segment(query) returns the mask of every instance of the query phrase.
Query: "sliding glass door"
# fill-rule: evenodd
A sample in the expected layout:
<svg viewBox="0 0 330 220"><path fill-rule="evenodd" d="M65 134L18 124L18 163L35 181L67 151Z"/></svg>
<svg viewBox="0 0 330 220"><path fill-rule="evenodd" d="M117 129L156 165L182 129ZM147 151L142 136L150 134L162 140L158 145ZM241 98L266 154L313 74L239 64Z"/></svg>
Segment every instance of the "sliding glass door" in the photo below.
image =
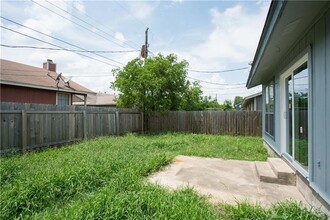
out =
<svg viewBox="0 0 330 220"><path fill-rule="evenodd" d="M287 153L292 157L294 161L298 163L304 170L308 171L308 106L309 88L308 67L306 62L298 68L293 71L286 79L287 115L288 113L287 122L287 136Z"/></svg>

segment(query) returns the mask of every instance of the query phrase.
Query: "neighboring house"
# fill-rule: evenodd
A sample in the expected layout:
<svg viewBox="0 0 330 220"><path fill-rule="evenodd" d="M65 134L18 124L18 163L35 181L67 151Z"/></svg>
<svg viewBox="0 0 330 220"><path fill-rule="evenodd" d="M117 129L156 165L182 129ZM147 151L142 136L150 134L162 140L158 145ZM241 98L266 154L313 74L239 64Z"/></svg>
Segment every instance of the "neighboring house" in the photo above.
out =
<svg viewBox="0 0 330 220"><path fill-rule="evenodd" d="M115 109L116 105L115 98L116 98L114 94L98 93L91 93L93 94L88 94L86 104L87 106L104 107L114 107ZM84 105L83 98L82 100L79 96L75 96L73 100L73 105Z"/></svg>
<svg viewBox="0 0 330 220"><path fill-rule="evenodd" d="M80 95L85 100L88 93L96 93L69 79L67 79L61 74L56 73L56 64L49 60L43 64L43 68L35 67L7 60L1 59L1 70L0 89L1 93L0 98L0 102L34 103L38 104L71 105L72 101L74 95Z"/></svg>
<svg viewBox="0 0 330 220"><path fill-rule="evenodd" d="M297 171L297 186L309 202L320 202L329 209L330 197L330 1L285 1L272 1L265 24L253 62L247 84L248 89L261 84L263 88L263 138L266 145L283 158Z"/></svg>
<svg viewBox="0 0 330 220"><path fill-rule="evenodd" d="M241 106L241 110L254 111L262 111L262 92L261 92L245 97L243 101Z"/></svg>

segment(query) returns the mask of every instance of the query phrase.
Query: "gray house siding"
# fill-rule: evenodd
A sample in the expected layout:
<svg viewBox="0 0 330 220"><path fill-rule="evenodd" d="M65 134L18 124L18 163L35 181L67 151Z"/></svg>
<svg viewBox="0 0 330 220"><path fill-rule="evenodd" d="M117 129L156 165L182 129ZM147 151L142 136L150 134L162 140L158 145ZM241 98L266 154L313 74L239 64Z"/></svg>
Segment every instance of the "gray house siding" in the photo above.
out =
<svg viewBox="0 0 330 220"><path fill-rule="evenodd" d="M310 157L309 162L310 166L309 171L309 180L312 187L329 203L330 201L330 112L330 10L328 9L317 21L296 43L285 55L279 64L279 69L274 73L268 73L274 76L275 84L275 137L273 138L263 131L263 139L279 154L281 154L281 125L279 122L284 115L281 116L280 99L281 101L280 80L280 75L298 59L301 54L310 51L308 63L309 67L310 81L309 107L310 113L309 117L310 121L309 128L310 133L309 138ZM263 112L265 112L265 96L263 96ZM265 121L265 114L263 114L263 126ZM263 94L267 83L263 85Z"/></svg>
<svg viewBox="0 0 330 220"><path fill-rule="evenodd" d="M327 103L326 96L326 75L330 76L326 71L326 44L330 44L329 37L326 36L326 26L327 22L325 18L329 16L329 9L327 15L323 17L316 23L315 28L315 40L312 58L313 71L312 78L312 98L313 102L312 111L313 125L312 129L313 133L312 144L314 146L313 157L313 163L312 180L314 188L318 188L318 191L324 191L330 199L329 191L328 187L326 183L327 169L327 160L330 160L330 156L327 155L327 151L326 147L330 143L326 143L327 137L327 133L329 136L330 130L327 131L326 120L327 116L326 103ZM328 27L330 24L328 22Z"/></svg>
<svg viewBox="0 0 330 220"><path fill-rule="evenodd" d="M326 168L327 166L328 170L326 173L326 180L327 186L326 191L328 196L328 200L330 200L330 172L330 121L330 11L328 10L326 17L326 45L326 86L326 114L326 130L327 136L326 134L327 140L326 138L327 153L326 151L327 159L327 163Z"/></svg>
<svg viewBox="0 0 330 220"><path fill-rule="evenodd" d="M280 103L279 105L280 97L279 79L278 75L274 75L275 88L275 92L274 96L275 98L275 110L274 114L275 128L275 132L274 137L272 137L265 132L265 106L266 100L265 89L268 84L263 85L263 94L262 103L263 101L262 110L263 114L262 115L263 133L263 137L264 141L266 141L268 145L272 147L275 152L280 155L281 154L280 135L280 127L279 123L277 123L280 119Z"/></svg>
<svg viewBox="0 0 330 220"><path fill-rule="evenodd" d="M256 109L257 111L261 111L262 109L262 102L263 104L262 96L258 96L257 98L256 96Z"/></svg>

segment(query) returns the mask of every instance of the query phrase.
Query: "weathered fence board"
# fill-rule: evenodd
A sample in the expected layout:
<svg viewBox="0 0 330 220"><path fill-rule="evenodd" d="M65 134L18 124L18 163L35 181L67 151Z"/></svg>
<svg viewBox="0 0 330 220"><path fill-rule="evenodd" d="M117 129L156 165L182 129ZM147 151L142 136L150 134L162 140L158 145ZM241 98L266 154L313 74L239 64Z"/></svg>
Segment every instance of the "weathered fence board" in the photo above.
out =
<svg viewBox="0 0 330 220"><path fill-rule="evenodd" d="M122 134L129 132L141 132L143 126L142 113L136 110L99 107L67 106L42 105L34 104L1 103L0 119L1 123L0 153L15 151L24 151L39 147L62 144L68 142L99 136ZM117 112L119 116L117 123L116 116Z"/></svg>
<svg viewBox="0 0 330 220"><path fill-rule="evenodd" d="M153 112L148 119L147 125L149 132L178 131L183 131L197 133L229 135L256 136L261 136L262 125L261 112L249 111L230 112L222 111L169 111L171 112L161 113Z"/></svg>
<svg viewBox="0 0 330 220"><path fill-rule="evenodd" d="M0 145L0 153L4 153L10 151L24 151L39 147L61 144L68 142L106 135L120 135L129 132L142 132L144 129L144 118L142 113L136 110L128 109L120 109L100 107L66 106L43 105L31 104L1 103L0 120ZM173 112L161 113L153 112L148 118L146 126L148 132L179 131L210 134L231 135L260 136L262 127L261 113L248 111L236 112L212 111L171 111Z"/></svg>

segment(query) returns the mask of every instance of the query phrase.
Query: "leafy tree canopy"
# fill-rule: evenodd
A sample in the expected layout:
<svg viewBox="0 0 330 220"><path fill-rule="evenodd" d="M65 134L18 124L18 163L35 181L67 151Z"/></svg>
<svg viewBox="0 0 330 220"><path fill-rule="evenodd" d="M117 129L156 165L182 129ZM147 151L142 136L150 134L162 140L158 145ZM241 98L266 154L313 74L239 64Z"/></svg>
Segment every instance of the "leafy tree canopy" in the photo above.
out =
<svg viewBox="0 0 330 220"><path fill-rule="evenodd" d="M178 62L176 55L172 54L165 56L160 54L154 57L144 60L137 58L131 61L124 67L113 70L115 80L111 85L112 88L120 91L117 101L118 107L135 108L142 110L147 115L152 111L157 111L161 112L169 110L203 110L202 99L202 93L200 85L197 82L191 83L186 79L187 75L188 62L184 61Z"/></svg>
<svg viewBox="0 0 330 220"><path fill-rule="evenodd" d="M224 111L228 111L233 110L233 105L231 100L225 100L222 106L222 108Z"/></svg>
<svg viewBox="0 0 330 220"><path fill-rule="evenodd" d="M235 96L233 106L236 107L238 106L236 105L241 105L243 102L244 98L240 96Z"/></svg>

